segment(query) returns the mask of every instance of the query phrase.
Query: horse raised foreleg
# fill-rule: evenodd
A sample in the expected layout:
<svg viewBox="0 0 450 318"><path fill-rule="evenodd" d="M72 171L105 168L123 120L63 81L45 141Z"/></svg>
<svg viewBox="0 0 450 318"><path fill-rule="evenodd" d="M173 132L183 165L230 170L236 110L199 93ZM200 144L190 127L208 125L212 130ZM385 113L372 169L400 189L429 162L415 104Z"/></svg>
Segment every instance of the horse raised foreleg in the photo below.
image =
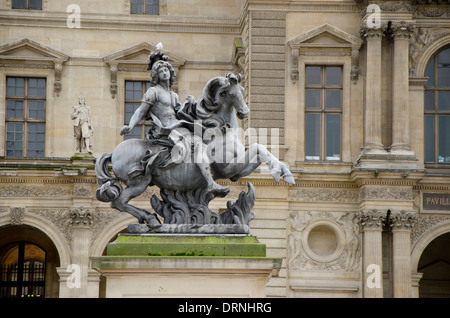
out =
<svg viewBox="0 0 450 318"><path fill-rule="evenodd" d="M128 186L121 192L118 198L111 202L111 207L116 209L122 212L127 212L129 213L138 219L139 223L145 223L154 225L157 224L162 224L156 216L156 215L146 210L138 208L127 203L132 199L140 195L146 190L148 183L145 178L141 177L129 182Z"/></svg>
<svg viewBox="0 0 450 318"><path fill-rule="evenodd" d="M296 184L292 175L292 174L284 163L279 161L276 157L271 154L263 145L259 144L252 144L245 153L238 157L237 160L238 163L245 162L246 166L240 173L230 178L233 181L235 181L242 177L249 175L252 172L263 162L267 164L269 168L271 174L277 183L282 175L284 181L292 184Z"/></svg>

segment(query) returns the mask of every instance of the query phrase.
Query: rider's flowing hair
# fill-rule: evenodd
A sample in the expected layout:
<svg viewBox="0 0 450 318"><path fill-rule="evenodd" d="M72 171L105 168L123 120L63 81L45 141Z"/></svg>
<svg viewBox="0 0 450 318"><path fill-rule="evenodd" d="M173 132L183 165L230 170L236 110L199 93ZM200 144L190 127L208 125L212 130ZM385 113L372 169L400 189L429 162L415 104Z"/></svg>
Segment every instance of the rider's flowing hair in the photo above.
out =
<svg viewBox="0 0 450 318"><path fill-rule="evenodd" d="M169 69L170 75L169 85L171 88L175 80L175 71L171 64L168 63L163 61L159 62L154 64L151 70L151 78L150 85L153 87L159 84L159 81L158 72L161 67L166 67Z"/></svg>

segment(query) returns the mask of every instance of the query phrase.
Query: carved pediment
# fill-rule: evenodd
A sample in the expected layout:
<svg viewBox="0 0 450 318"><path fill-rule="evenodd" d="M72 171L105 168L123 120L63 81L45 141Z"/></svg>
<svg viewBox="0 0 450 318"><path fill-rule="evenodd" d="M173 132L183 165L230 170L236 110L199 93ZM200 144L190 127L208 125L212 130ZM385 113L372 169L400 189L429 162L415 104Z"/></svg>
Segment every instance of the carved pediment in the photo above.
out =
<svg viewBox="0 0 450 318"><path fill-rule="evenodd" d="M111 54L103 58L104 62L110 65L111 79L110 89L113 99L117 93L117 71L134 72L148 72L147 67L147 61L150 53L157 50L155 46L146 42L144 42L137 45ZM178 69L185 64L185 59L165 51L165 55L168 56L168 62L174 67L176 75L178 73Z"/></svg>
<svg viewBox="0 0 450 318"><path fill-rule="evenodd" d="M362 40L359 38L339 29L332 26L328 24L324 24L316 28L309 31L293 39L288 42L291 48L310 47L338 47L359 48L362 44Z"/></svg>
<svg viewBox="0 0 450 318"><path fill-rule="evenodd" d="M349 56L352 60L352 72L351 77L354 82L358 79L359 50L363 42L361 39L344 31L332 26L328 24L324 24L316 28L298 36L287 42L291 49L292 61L291 79L296 82L298 75L298 59L300 55L311 56Z"/></svg>
<svg viewBox="0 0 450 318"><path fill-rule="evenodd" d="M69 58L69 56L63 53L42 45L29 39L27 38L0 46L0 67L27 68L43 68L54 69L55 74L54 91L58 97L62 89L61 80L61 74L63 65Z"/></svg>
<svg viewBox="0 0 450 318"><path fill-rule="evenodd" d="M19 41L6 44L0 47L0 60L21 60L46 61L50 61L54 62L57 61L64 62L68 60L69 56L48 47L42 45L29 39L26 38Z"/></svg>

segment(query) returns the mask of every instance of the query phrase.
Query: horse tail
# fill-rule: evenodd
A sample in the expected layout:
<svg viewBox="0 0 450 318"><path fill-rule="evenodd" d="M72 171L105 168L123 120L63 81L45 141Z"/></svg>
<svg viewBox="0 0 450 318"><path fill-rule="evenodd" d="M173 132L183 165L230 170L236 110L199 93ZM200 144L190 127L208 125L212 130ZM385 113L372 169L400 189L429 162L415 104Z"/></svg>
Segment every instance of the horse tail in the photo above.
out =
<svg viewBox="0 0 450 318"><path fill-rule="evenodd" d="M99 187L96 191L96 196L99 201L106 202L110 202L116 200L120 195L123 189L119 182L109 173L108 166L111 161L112 154L103 153L96 161L95 168L97 179L97 183Z"/></svg>

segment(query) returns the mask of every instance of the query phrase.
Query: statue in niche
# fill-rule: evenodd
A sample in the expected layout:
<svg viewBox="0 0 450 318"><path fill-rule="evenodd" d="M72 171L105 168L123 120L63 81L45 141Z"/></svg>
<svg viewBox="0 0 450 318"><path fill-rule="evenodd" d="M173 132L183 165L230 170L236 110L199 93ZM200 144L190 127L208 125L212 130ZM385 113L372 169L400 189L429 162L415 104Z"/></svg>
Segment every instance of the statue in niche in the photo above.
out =
<svg viewBox="0 0 450 318"><path fill-rule="evenodd" d="M84 97L79 97L79 104L73 107L70 117L73 121L74 131L74 136L76 140L76 152L81 153L92 153L92 148L93 144L92 140L93 136L93 131L91 122L90 109L86 106Z"/></svg>
<svg viewBox="0 0 450 318"><path fill-rule="evenodd" d="M129 124L121 129L120 134L126 134L143 119L152 120L152 125L144 139L128 139L119 144L113 152L100 155L96 162L96 173L99 187L96 194L98 200L111 203L112 208L131 214L137 218L140 224L146 224L150 230L162 226L158 216L164 219L164 224L199 226L210 224L218 225L229 224L248 225L254 215L251 211L255 199L253 186L249 183L247 193L243 190L235 202L228 201L226 210L219 214L209 210L208 203L216 197L225 197L229 192L229 188L218 185L215 180L224 179L236 181L252 172L263 162L268 164L272 177L278 182L282 176L285 182L295 184L294 179L288 168L268 151L262 144L251 144L246 151L238 138L238 123L237 118L242 119L248 117L249 109L244 101L240 75L228 74L211 79L205 86L201 97L196 101L194 97L188 96L182 105L177 95L171 88L175 74L164 52L150 52L147 69L151 71L151 86L144 95L140 106L133 115ZM153 195L150 202L155 213L130 205L129 201L143 193L147 187L154 185L159 187L162 200ZM109 171L108 164L112 165L113 176Z"/></svg>

